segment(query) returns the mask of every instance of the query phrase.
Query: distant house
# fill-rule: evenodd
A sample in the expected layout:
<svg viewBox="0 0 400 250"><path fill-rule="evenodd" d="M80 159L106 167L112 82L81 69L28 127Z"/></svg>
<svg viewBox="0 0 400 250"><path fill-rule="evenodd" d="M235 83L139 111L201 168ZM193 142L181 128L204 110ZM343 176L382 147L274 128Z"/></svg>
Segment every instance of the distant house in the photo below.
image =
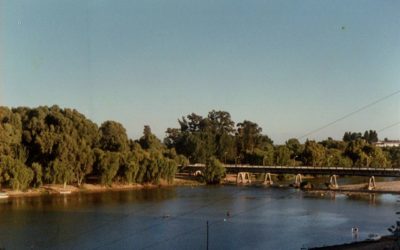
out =
<svg viewBox="0 0 400 250"><path fill-rule="evenodd" d="M379 141L374 144L378 147L399 147L400 145L400 140L387 140L383 141Z"/></svg>

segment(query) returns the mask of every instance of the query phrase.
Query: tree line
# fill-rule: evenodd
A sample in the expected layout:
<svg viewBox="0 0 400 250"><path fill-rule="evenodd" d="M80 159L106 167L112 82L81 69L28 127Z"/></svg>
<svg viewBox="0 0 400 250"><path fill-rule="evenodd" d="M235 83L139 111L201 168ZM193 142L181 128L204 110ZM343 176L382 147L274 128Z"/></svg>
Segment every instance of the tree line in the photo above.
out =
<svg viewBox="0 0 400 250"><path fill-rule="evenodd" d="M341 142L330 138L319 142L308 140L302 145L297 139L291 138L283 145L274 145L272 139L262 133L262 129L257 123L246 120L235 124L228 112L211 110L206 117L192 113L178 120L179 128L168 128L163 142L152 133L149 126L144 127L143 136L135 140L129 138L123 125L115 121L106 121L99 126L77 111L56 106L48 107L44 106L35 108L20 107L14 108L0 107L0 186L23 190L29 187L38 187L46 183L55 184L65 184L73 183L79 186L83 183L89 181L111 186L112 182L131 183L158 183L162 180L172 182L178 166L193 163L206 163L207 167L205 179L208 183L216 183L225 173L222 163L238 164L281 165L341 166L400 167L400 148L382 149L373 145L379 139L376 131L366 131L363 135L359 133L346 132Z"/></svg>
<svg viewBox="0 0 400 250"><path fill-rule="evenodd" d="M167 128L167 135L163 143L169 148L174 148L178 154L183 154L192 162L206 163L209 156L213 156L223 163L236 164L271 165L283 165L298 166L303 165L321 167L400 167L400 148L381 148L374 145L378 140L377 132L373 130L365 131L364 134L356 132L346 132L341 140L335 140L331 138L317 142L313 140L308 140L302 145L297 138L288 139L284 145L274 145L273 141L266 135L262 133L262 128L255 122L245 120L236 124L232 121L229 113L224 111L217 111L213 110L205 117L192 113L178 120L179 128Z"/></svg>
<svg viewBox="0 0 400 250"><path fill-rule="evenodd" d="M187 163L186 157L177 154L173 148L167 148L151 131L150 126L145 126L143 136L137 140L130 140L123 125L114 121L106 121L99 127L76 110L66 109L61 109L57 106L47 107L29 108L23 107L11 109L4 107L0 107L0 185L19 190L23 190L29 187L38 187L46 183L59 184L75 183L79 185L91 178L104 185L110 185L114 182L135 183L145 183L150 182L157 183L162 179L172 183L178 165Z"/></svg>

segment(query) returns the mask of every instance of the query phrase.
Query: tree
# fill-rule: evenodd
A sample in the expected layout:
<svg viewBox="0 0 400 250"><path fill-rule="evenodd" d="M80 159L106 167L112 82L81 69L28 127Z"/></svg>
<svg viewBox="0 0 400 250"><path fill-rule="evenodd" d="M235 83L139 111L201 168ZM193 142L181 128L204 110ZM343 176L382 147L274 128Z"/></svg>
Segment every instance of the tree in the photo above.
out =
<svg viewBox="0 0 400 250"><path fill-rule="evenodd" d="M113 121L106 121L101 125L100 130L101 137L100 138L100 147L102 150L114 152L123 152L128 150L129 148L128 139L125 128L120 123Z"/></svg>
<svg viewBox="0 0 400 250"><path fill-rule="evenodd" d="M204 173L204 179L207 184L217 184L221 182L221 181L223 177L224 179L226 170L222 163L217 159L214 157L210 157L207 162L206 165Z"/></svg>
<svg viewBox="0 0 400 250"><path fill-rule="evenodd" d="M348 157L353 161L353 165L356 166L368 166L368 157L363 150L363 149L366 145L366 141L362 139L358 139L356 140L350 141L347 146L344 153Z"/></svg>
<svg viewBox="0 0 400 250"><path fill-rule="evenodd" d="M310 141L306 140L305 147L303 152L303 156L306 165L310 165L314 167L320 167L323 165L325 157L325 148L321 145L317 143L314 141Z"/></svg>
<svg viewBox="0 0 400 250"><path fill-rule="evenodd" d="M390 162L390 165L394 168L400 168L400 147L390 147L388 148L384 148L385 152L386 155Z"/></svg>
<svg viewBox="0 0 400 250"><path fill-rule="evenodd" d="M94 157L94 153L91 147L83 140L78 140L78 146L75 150L79 150L74 153L75 157L73 159L73 164L74 162L73 169L74 175L77 182L78 186L81 186L86 176L92 172L93 171Z"/></svg>
<svg viewBox="0 0 400 250"><path fill-rule="evenodd" d="M290 152L289 148L283 145L279 146L278 146L275 151L275 163L279 166L285 166L289 164L290 158Z"/></svg>
<svg viewBox="0 0 400 250"><path fill-rule="evenodd" d="M242 159L246 162L250 162L254 152L256 148L263 150L267 149L269 145L273 145L273 141L267 136L261 134L262 130L256 123L246 120L241 123L237 123L237 131L236 135L237 147L238 152Z"/></svg>
<svg viewBox="0 0 400 250"><path fill-rule="evenodd" d="M13 165L10 166L10 183L11 187L15 190L24 190L28 188L31 181L32 181L34 174L32 170L24 165L23 163L17 160L13 160Z"/></svg>
<svg viewBox="0 0 400 250"><path fill-rule="evenodd" d="M229 113L225 111L217 111L213 110L208 113L208 118L209 124L209 132L214 139L215 149L215 156L221 161L226 162L226 160L234 161L236 150L235 146L234 133L235 130L234 125L235 124L231 119L231 117Z"/></svg>
<svg viewBox="0 0 400 250"><path fill-rule="evenodd" d="M344 136L343 137L343 141L348 142L360 139L362 138L362 134L360 133L349 132L345 132Z"/></svg>
<svg viewBox="0 0 400 250"><path fill-rule="evenodd" d="M164 147L161 142L151 131L151 130L150 126L146 125L144 127L143 136L140 138L139 143L143 149L148 150L146 149L150 149L163 150Z"/></svg>
<svg viewBox="0 0 400 250"><path fill-rule="evenodd" d="M191 162L205 162L208 148L206 143L204 133L205 125L204 118L196 114L192 113L186 117L182 117L182 119L178 121L180 127L179 129L169 128L166 130L167 136L164 141L169 148L175 148L177 153L185 155Z"/></svg>
<svg viewBox="0 0 400 250"><path fill-rule="evenodd" d="M271 145L267 145L264 150L263 164L261 165L268 166L272 166L274 163L274 157L275 151L273 146Z"/></svg>
<svg viewBox="0 0 400 250"><path fill-rule="evenodd" d="M127 153L121 157L122 162L121 167L126 181L130 184L134 182L135 182L139 169L139 164L140 156L138 151L132 151L128 153Z"/></svg>
<svg viewBox="0 0 400 250"><path fill-rule="evenodd" d="M389 162L386 157L382 149L378 147L374 146L372 146L372 152L370 152L370 159L369 166L375 168L384 168L389 166Z"/></svg>
<svg viewBox="0 0 400 250"><path fill-rule="evenodd" d="M368 130L370 131L365 131L363 136L363 140L364 139L369 143L374 143L378 141L378 135L376 131L374 130Z"/></svg>
<svg viewBox="0 0 400 250"><path fill-rule="evenodd" d="M39 187L43 185L43 181L42 178L43 174L42 167L40 164L35 162L35 163L32 164L32 168L34 173L33 184L34 187Z"/></svg>
<svg viewBox="0 0 400 250"><path fill-rule="evenodd" d="M290 158L294 160L301 155L304 149L303 145L299 142L299 140L295 138L292 138L285 142L287 148L290 150Z"/></svg>
<svg viewBox="0 0 400 250"><path fill-rule="evenodd" d="M119 153L116 152L106 151L97 150L96 153L97 161L96 159L97 165L98 170L99 168L100 176L100 180L102 185L106 185L111 186L112 183L114 178L117 174L119 169L120 164L119 160Z"/></svg>
<svg viewBox="0 0 400 250"><path fill-rule="evenodd" d="M2 183L6 183L9 182L10 178L10 168L12 168L14 164L14 160L11 156L5 155L0 155L0 187Z"/></svg>
<svg viewBox="0 0 400 250"><path fill-rule="evenodd" d="M237 133L238 145L239 151L244 152L249 151L251 152L257 147L261 137L262 128L258 126L258 124L246 120L241 123L237 123Z"/></svg>
<svg viewBox="0 0 400 250"><path fill-rule="evenodd" d="M353 164L352 160L348 157L345 156L341 150L333 148L326 150L326 154L325 161L324 165L328 167L351 167Z"/></svg>

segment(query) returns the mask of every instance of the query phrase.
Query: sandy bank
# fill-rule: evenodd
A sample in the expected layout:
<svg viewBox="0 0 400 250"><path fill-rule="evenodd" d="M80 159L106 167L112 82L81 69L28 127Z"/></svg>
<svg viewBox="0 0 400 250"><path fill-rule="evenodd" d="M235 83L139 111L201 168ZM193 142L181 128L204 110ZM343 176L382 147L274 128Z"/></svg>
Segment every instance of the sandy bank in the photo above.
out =
<svg viewBox="0 0 400 250"><path fill-rule="evenodd" d="M399 192L400 194L400 181L386 181L384 182L376 182L376 188L374 189L375 191L392 192ZM363 184L359 184L345 185L340 186L340 189L353 190L360 190L367 189L368 184L364 183Z"/></svg>
<svg viewBox="0 0 400 250"><path fill-rule="evenodd" d="M367 241L369 240L358 242L350 243L331 246L318 247L312 248L308 248L311 250L363 250L394 249L399 249L397 243L397 239L391 236L386 236L379 239L381 240L375 241Z"/></svg>
<svg viewBox="0 0 400 250"><path fill-rule="evenodd" d="M181 175L177 175L172 184L167 183L166 181L162 181L158 184L132 184L114 183L110 186L106 186L98 184L83 184L79 187L74 185L67 185L64 189L64 186L59 184L50 184L44 185L39 188L32 188L25 191L17 191L9 189L3 189L2 191L7 193L11 197L17 197L46 195L59 194L63 192L73 193L82 192L100 192L115 191L126 190L143 189L174 186L193 186L204 185L198 182L195 178L189 176Z"/></svg>

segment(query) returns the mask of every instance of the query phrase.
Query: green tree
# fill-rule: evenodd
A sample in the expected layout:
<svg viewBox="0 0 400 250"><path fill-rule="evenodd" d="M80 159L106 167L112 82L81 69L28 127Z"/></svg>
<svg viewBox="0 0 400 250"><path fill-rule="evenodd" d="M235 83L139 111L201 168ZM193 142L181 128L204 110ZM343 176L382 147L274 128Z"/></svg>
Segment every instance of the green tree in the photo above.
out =
<svg viewBox="0 0 400 250"><path fill-rule="evenodd" d="M279 146L278 145L275 151L275 163L279 166L285 166L289 164L290 160L290 151L288 147L283 145Z"/></svg>
<svg viewBox="0 0 400 250"><path fill-rule="evenodd" d="M236 132L237 149L240 156L245 162L249 162L253 161L254 151L257 148L263 150L267 149L269 145L273 145L273 142L268 136L261 134L262 130L256 123L246 120L241 123L237 123L237 134Z"/></svg>
<svg viewBox="0 0 400 250"><path fill-rule="evenodd" d="M204 179L207 184L217 184L221 182L221 181L225 176L226 170L222 163L217 159L214 157L210 157L206 164L205 170L204 173Z"/></svg>
<svg viewBox="0 0 400 250"><path fill-rule="evenodd" d="M123 152L128 150L129 148L129 143L125 128L120 123L113 121L106 121L101 125L100 130L101 137L100 138L100 148L105 151L118 152Z"/></svg>
<svg viewBox="0 0 400 250"><path fill-rule="evenodd" d="M292 138L285 142L287 148L289 149L290 153L290 158L295 161L302 153L304 149L303 145L299 142L299 140L295 138Z"/></svg>
<svg viewBox="0 0 400 250"><path fill-rule="evenodd" d="M387 160L388 158L390 162L390 165L394 168L400 168L400 147L390 147L388 148L384 148L385 152L387 156Z"/></svg>
<svg viewBox="0 0 400 250"><path fill-rule="evenodd" d="M328 167L351 167L353 164L352 160L344 155L342 151L338 149L332 148L326 150L326 156L324 165Z"/></svg>
<svg viewBox="0 0 400 250"><path fill-rule="evenodd" d="M366 141L362 139L356 139L358 140L353 140L349 142L345 150L345 155L351 159L352 159L354 167L355 166L368 166L368 156L363 150L363 149L366 145Z"/></svg>
<svg viewBox="0 0 400 250"><path fill-rule="evenodd" d="M275 153L274 147L271 145L267 145L264 150L263 164L262 165L266 166L270 166L274 165L275 161L274 159Z"/></svg>
<svg viewBox="0 0 400 250"><path fill-rule="evenodd" d="M370 167L379 168L384 168L389 166L390 164L386 156L381 148L374 146L372 146L372 152L370 152L370 160L369 165Z"/></svg>
<svg viewBox="0 0 400 250"><path fill-rule="evenodd" d="M11 187L15 190L23 190L27 189L34 176L34 174L32 170L24 165L23 163L17 160L15 160L10 168L10 183Z"/></svg>
<svg viewBox="0 0 400 250"><path fill-rule="evenodd" d="M14 160L11 156L5 155L0 155L0 187L4 184L8 183L10 179L10 168L12 168L14 164Z"/></svg>
<svg viewBox="0 0 400 250"><path fill-rule="evenodd" d="M99 169L100 175L100 181L102 185L106 185L111 186L112 183L114 178L117 174L120 166L120 160L119 153L115 152L97 150L96 153L96 158L97 168Z"/></svg>
<svg viewBox="0 0 400 250"><path fill-rule="evenodd" d="M344 136L343 137L343 141L348 142L350 142L356 140L362 139L362 134L358 132L357 133L353 132L345 132Z"/></svg>
<svg viewBox="0 0 400 250"><path fill-rule="evenodd" d="M38 162L37 164L36 162L32 164L32 168L34 173L33 186L35 187L39 187L43 185L43 179L42 181L43 175L42 167Z"/></svg>
<svg viewBox="0 0 400 250"><path fill-rule="evenodd" d="M235 128L234 127L234 123L231 119L231 117L229 113L225 111L217 111L213 110L208 113L208 118L210 128L209 129L210 136L213 138L215 146L215 156L221 161L226 162L227 160L232 162L235 158L236 151L234 135Z"/></svg>
<svg viewBox="0 0 400 250"><path fill-rule="evenodd" d="M151 130L150 126L146 125L144 127L143 136L139 139L139 143L143 149L147 150L150 149L158 150L160 151L164 149L164 144L163 146L161 142L151 131Z"/></svg>
<svg viewBox="0 0 400 250"><path fill-rule="evenodd" d="M132 151L131 152L124 154L121 158L122 161L121 168L126 181L130 184L135 182L139 169L139 163L140 157L138 152Z"/></svg>
<svg viewBox="0 0 400 250"><path fill-rule="evenodd" d="M317 143L314 141L310 141L306 140L305 147L303 153L303 159L305 160L305 164L308 165L315 167L322 167L325 159L325 148L321 145Z"/></svg>
<svg viewBox="0 0 400 250"><path fill-rule="evenodd" d="M365 131L363 136L363 140L364 139L369 143L374 143L378 141L378 135L376 131L374 130L368 130L370 131Z"/></svg>

